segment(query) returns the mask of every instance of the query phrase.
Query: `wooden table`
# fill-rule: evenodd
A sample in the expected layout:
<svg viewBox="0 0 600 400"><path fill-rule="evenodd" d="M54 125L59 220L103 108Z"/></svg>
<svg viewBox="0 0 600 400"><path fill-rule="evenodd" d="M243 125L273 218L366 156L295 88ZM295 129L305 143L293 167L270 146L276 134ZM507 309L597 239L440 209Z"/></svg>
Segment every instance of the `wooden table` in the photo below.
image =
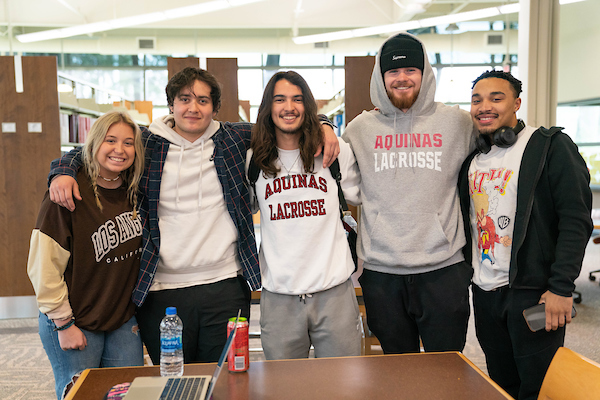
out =
<svg viewBox="0 0 600 400"><path fill-rule="evenodd" d="M391 399L395 398L416 399L483 399L490 400L511 398L463 355L456 352L430 353L311 359L252 362L247 373L229 373L224 366L213 395L213 400L236 399L345 399ZM159 376L159 367L109 368L85 370L68 395L67 400L100 400L113 385L131 381L138 376ZM184 375L212 375L216 364L187 364L185 368Z"/></svg>

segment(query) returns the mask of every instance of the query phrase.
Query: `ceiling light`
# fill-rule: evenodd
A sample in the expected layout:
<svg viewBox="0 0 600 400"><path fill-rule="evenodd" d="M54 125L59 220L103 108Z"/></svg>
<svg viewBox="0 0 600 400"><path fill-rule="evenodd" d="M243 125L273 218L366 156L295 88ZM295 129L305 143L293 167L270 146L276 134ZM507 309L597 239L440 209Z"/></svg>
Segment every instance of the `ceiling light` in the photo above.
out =
<svg viewBox="0 0 600 400"><path fill-rule="evenodd" d="M376 34L399 32L413 29L429 27L438 25L449 24L490 17L509 13L518 12L519 4L514 4L517 11L513 11L515 7L500 9L500 7L494 7L436 17L381 26L334 32L316 35L301 36L293 38L294 43L299 44L304 44L313 43L319 41L330 41L350 38L355 37L363 37L375 34L371 32L377 32Z"/></svg>
<svg viewBox="0 0 600 400"><path fill-rule="evenodd" d="M506 5L447 15L386 25L363 28L313 35L299 36L292 39L295 44L308 44L317 42L330 41L352 38L370 36L380 34L397 32L434 26L474 20L492 17L500 15L518 13L520 10L520 3L515 3ZM560 4L567 4L585 0L560 0Z"/></svg>
<svg viewBox="0 0 600 400"><path fill-rule="evenodd" d="M460 29L456 23L450 23L445 29L446 32L454 32L459 30Z"/></svg>
<svg viewBox="0 0 600 400"><path fill-rule="evenodd" d="M26 43L63 38L92 33L134 26L179 18L189 17L253 3L265 1L266 0L214 0L208 2L151 13L86 24L64 28L48 30L39 32L17 35L16 37L21 43Z"/></svg>

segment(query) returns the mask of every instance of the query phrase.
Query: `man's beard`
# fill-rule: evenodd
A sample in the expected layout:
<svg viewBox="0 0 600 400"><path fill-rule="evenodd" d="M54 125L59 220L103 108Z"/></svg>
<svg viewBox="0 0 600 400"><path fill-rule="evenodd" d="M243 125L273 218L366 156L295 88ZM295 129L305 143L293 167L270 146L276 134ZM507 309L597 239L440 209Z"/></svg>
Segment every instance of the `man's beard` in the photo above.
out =
<svg viewBox="0 0 600 400"><path fill-rule="evenodd" d="M409 96L403 96L399 98L395 96L388 90L386 90L388 96L393 105L397 108L401 110L405 109L409 109L415 103L418 96L419 92L414 93Z"/></svg>
<svg viewBox="0 0 600 400"><path fill-rule="evenodd" d="M493 142L493 135L496 131L496 129L492 128L483 128L483 130L479 129L478 130L480 135L484 135L489 137Z"/></svg>
<svg viewBox="0 0 600 400"><path fill-rule="evenodd" d="M297 134L302 132L302 125L295 129L294 128L290 128L282 129L281 127L277 127L283 134L287 134L292 135Z"/></svg>

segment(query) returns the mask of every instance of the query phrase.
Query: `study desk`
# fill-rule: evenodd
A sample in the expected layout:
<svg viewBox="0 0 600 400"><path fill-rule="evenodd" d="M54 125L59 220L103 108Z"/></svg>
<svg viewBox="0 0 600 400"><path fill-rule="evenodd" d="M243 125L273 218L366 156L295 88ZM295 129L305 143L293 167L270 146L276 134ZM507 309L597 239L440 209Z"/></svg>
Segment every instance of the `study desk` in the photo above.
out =
<svg viewBox="0 0 600 400"><path fill-rule="evenodd" d="M247 373L229 373L224 366L213 394L213 400L237 399L312 399L392 399L396 398L413 399L455 399L459 400L478 399L512 399L463 355L455 352L394 355L384 355L336 358L307 359L252 362ZM85 370L67 396L67 400L101 400L108 390L115 384L132 381L136 376L156 376L160 375L159 366L147 367L111 368ZM184 375L212 375L216 364L187 364L184 369Z"/></svg>

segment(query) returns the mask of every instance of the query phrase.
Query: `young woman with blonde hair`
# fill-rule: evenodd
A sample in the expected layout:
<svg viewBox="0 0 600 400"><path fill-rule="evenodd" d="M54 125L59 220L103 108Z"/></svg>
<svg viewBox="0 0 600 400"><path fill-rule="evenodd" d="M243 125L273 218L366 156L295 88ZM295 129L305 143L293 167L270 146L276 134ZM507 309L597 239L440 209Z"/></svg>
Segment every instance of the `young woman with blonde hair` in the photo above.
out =
<svg viewBox="0 0 600 400"><path fill-rule="evenodd" d="M78 174L82 194L74 213L51 202L47 192L42 203L35 228L32 234L28 264L28 273L34 288L39 308L39 333L54 372L57 398L61 398L73 376L87 368L133 366L143 364L142 342L139 336L134 306L131 296L138 275L142 236L142 226L139 214L138 186L144 167L144 151L139 128L126 113L110 112L100 117L92 127L83 149L84 166Z"/></svg>

